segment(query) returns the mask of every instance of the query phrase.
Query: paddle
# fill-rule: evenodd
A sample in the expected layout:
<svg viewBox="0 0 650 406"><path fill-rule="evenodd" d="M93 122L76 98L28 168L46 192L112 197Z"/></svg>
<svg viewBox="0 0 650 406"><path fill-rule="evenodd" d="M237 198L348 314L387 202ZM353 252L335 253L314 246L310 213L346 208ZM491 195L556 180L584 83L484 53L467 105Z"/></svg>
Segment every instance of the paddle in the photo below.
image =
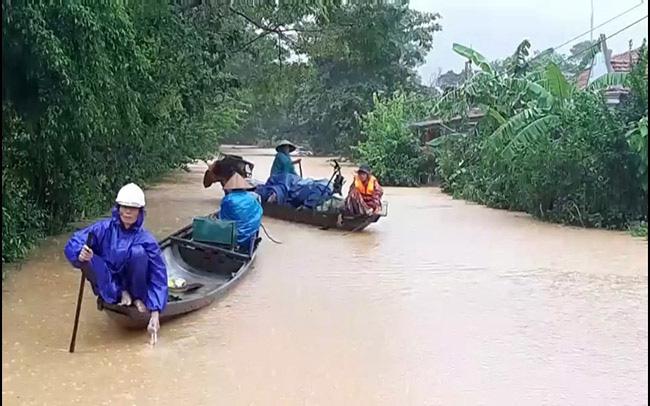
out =
<svg viewBox="0 0 650 406"><path fill-rule="evenodd" d="M343 234L342 236L347 236L347 235L355 233L368 226L366 223L363 223L353 229Z"/></svg>
<svg viewBox="0 0 650 406"><path fill-rule="evenodd" d="M76 338L81 307L86 279L82 270L81 275L80 282L79 291L76 309L73 331L70 344L69 351L71 353L73 353L75 348ZM86 242L85 246L91 247L94 237L93 233L89 233Z"/></svg>
<svg viewBox="0 0 650 406"><path fill-rule="evenodd" d="M301 179L303 176L303 172L301 164L301 161L298 161L298 163L300 174Z"/></svg>

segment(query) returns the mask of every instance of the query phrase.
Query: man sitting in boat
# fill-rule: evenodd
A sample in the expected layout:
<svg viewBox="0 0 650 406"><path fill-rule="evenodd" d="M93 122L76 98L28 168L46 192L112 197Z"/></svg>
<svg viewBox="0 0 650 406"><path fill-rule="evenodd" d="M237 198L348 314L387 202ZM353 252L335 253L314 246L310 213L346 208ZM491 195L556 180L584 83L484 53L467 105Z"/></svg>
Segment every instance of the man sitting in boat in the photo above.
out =
<svg viewBox="0 0 650 406"><path fill-rule="evenodd" d="M381 200L383 194L383 190L375 176L373 176L369 165L361 165L358 169L345 203L345 211L350 214L355 215L367 215L378 214L382 209Z"/></svg>
<svg viewBox="0 0 650 406"><path fill-rule="evenodd" d="M131 183L121 188L117 196L111 218L99 221L73 234L64 249L65 256L73 266L80 269L92 286L94 293L107 303L127 306L134 305L141 312L151 312L148 329L151 334L157 334L159 329L159 315L166 307L168 291L166 266L156 239L143 227L145 212L145 197L142 189L135 184ZM87 238L90 233L94 237L90 240ZM86 245L87 241L93 241L90 246Z"/></svg>
<svg viewBox="0 0 650 406"><path fill-rule="evenodd" d="M237 230L237 243L242 251L248 252L253 241L257 236L261 223L263 212L259 197L257 194L250 192L254 187L236 171L223 186L226 195L221 202L219 214L219 219L229 221L235 221Z"/></svg>
<svg viewBox="0 0 650 406"><path fill-rule="evenodd" d="M270 176L287 173L290 174L297 175L294 165L299 164L301 159L292 160L290 153L296 150L296 146L288 140L282 140L276 147L277 152L271 168Z"/></svg>

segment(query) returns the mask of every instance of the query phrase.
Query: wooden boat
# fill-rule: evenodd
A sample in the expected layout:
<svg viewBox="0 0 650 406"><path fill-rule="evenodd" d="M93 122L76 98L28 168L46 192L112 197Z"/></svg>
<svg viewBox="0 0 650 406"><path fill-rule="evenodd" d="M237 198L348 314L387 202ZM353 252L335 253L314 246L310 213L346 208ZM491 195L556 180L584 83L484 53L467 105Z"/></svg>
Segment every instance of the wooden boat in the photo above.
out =
<svg viewBox="0 0 650 406"><path fill-rule="evenodd" d="M348 216L338 213L332 213L322 212L306 209L297 209L291 206L275 204L276 203L262 202L264 216L275 218L282 220L312 225L320 227L324 229L339 229L349 231L360 231L379 220L385 214L377 214L369 216Z"/></svg>
<svg viewBox="0 0 650 406"><path fill-rule="evenodd" d="M327 229L333 228L348 231L360 231L387 215L387 204L384 205L382 213L369 216L364 215L354 216L345 215L341 213L322 212L306 209L297 209L291 206L266 202L262 202L264 215L270 217L288 221L312 225ZM233 172L237 172L242 176L246 178L255 186L264 185L262 181L252 178L252 172L253 164L236 155L229 155L219 160L214 162L215 167L219 167L221 172L230 176ZM333 173L327 184L332 184L334 193L341 194L344 179L341 173L341 168L337 160L332 160ZM206 182L204 177L204 186L210 186Z"/></svg>
<svg viewBox="0 0 650 406"><path fill-rule="evenodd" d="M238 252L230 247L200 243L192 240L192 225L182 229L159 242L166 265L169 278L183 278L187 283L188 289L184 292L177 292L170 290L167 305L160 315L161 323L207 306L217 299L221 297L239 281L252 267L260 240L256 239L249 255ZM98 298L98 309L102 310L119 324L127 328L143 328L148 325L150 313L139 313L133 305L128 307L105 303Z"/></svg>

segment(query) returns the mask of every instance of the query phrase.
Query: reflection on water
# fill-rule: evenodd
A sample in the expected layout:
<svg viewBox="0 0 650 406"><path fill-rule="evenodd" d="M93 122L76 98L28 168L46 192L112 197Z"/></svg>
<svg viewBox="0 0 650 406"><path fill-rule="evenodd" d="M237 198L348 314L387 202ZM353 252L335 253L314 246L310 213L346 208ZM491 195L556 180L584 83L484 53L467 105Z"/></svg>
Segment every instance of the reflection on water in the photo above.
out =
<svg viewBox="0 0 650 406"><path fill-rule="evenodd" d="M67 266L61 250L67 236L52 237L3 287L3 402L8 405L132 404L325 405L587 405L644 405L648 395L648 288L647 243L619 233L567 228L533 221L524 215L497 211L454 200L435 189L386 188L386 197L390 202L390 216L359 234L347 234L267 219L263 222L282 246L265 241L253 271L226 298L204 310L164 325L157 348L149 348L147 333L119 330L95 307L90 288L86 291L75 355L66 353L74 312L79 276ZM202 189L203 164L196 164L190 173L171 176L167 182L147 192L149 229L160 237L188 223L192 216L216 210L221 193L218 188ZM256 163L255 177L265 179L273 157L267 152L247 149L237 151ZM332 173L324 159L303 159L304 174L327 178ZM346 167L343 175L350 175L354 168Z"/></svg>

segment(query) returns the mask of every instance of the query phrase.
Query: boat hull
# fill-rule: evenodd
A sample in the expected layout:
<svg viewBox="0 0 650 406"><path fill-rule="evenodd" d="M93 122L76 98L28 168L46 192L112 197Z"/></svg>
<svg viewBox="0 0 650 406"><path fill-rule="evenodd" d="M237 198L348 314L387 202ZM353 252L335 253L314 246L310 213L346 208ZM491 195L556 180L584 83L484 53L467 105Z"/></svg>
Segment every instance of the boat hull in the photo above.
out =
<svg viewBox="0 0 650 406"><path fill-rule="evenodd" d="M200 287L191 291L175 293L170 291L168 303L160 316L161 323L195 311L205 307L222 297L231 289L252 269L257 252L258 239L251 255L244 254L220 247L213 247L191 241L192 230L190 226L170 236L160 242L162 254L166 265L169 278L181 278L185 280L188 286L195 285ZM128 328L142 328L147 326L150 316L149 312L140 313L133 305L128 307L105 303L98 299L98 308L104 311L107 316L123 327Z"/></svg>
<svg viewBox="0 0 650 406"><path fill-rule="evenodd" d="M381 216L379 214L368 216L347 216L336 213L326 213L305 209L298 209L288 206L265 202L262 204L265 216L282 220L311 225L320 227L326 229L339 229L347 231L360 231L366 228L370 225L378 221Z"/></svg>

